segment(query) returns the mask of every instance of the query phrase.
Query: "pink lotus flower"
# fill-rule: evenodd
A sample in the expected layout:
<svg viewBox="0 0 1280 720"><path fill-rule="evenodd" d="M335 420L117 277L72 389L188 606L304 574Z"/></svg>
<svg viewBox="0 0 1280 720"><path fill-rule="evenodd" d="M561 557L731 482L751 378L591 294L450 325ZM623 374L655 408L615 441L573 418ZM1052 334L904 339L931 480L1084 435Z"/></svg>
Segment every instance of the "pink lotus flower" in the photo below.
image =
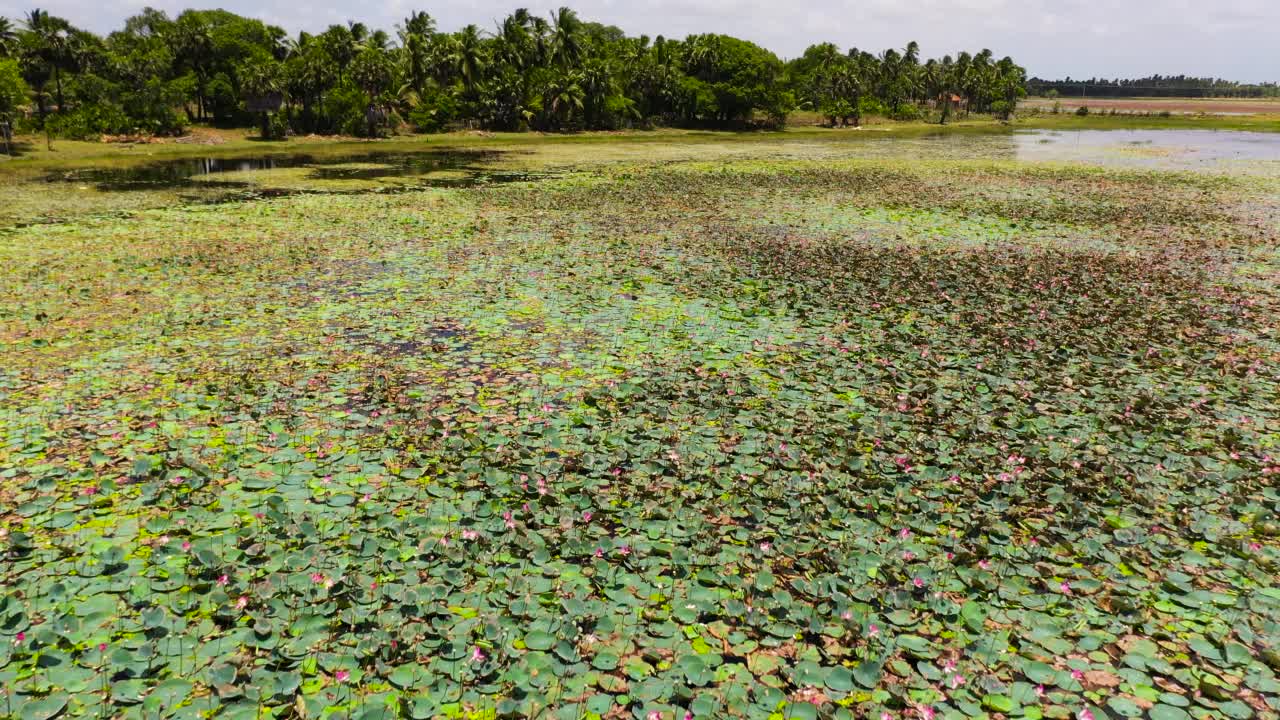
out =
<svg viewBox="0 0 1280 720"><path fill-rule="evenodd" d="M1063 594L1070 595L1072 594L1072 590L1068 581L1064 581L1059 585L1059 589Z"/></svg>
<svg viewBox="0 0 1280 720"><path fill-rule="evenodd" d="M594 553L594 557L599 558L604 558L604 553L603 548L597 547Z"/></svg>
<svg viewBox="0 0 1280 720"><path fill-rule="evenodd" d="M318 573L313 573L310 577L311 581L316 584L320 584L324 582L325 578L322 574Z"/></svg>
<svg viewBox="0 0 1280 720"><path fill-rule="evenodd" d="M619 551L621 555L625 556L629 556L632 551L629 545L623 545Z"/></svg>
<svg viewBox="0 0 1280 720"><path fill-rule="evenodd" d="M683 720L694 720L694 716L692 712L687 710L683 717Z"/></svg>
<svg viewBox="0 0 1280 720"><path fill-rule="evenodd" d="M903 560L907 562L911 561L915 558L915 554L910 551L904 551L902 555Z"/></svg>
<svg viewBox="0 0 1280 720"><path fill-rule="evenodd" d="M222 586L226 586L229 581L228 575L223 574L216 581L217 585Z"/></svg>
<svg viewBox="0 0 1280 720"><path fill-rule="evenodd" d="M919 577L915 577L912 581L913 586L918 589L922 588L926 585L923 579Z"/></svg>
<svg viewBox="0 0 1280 720"><path fill-rule="evenodd" d="M662 720L662 716L661 712L657 711L651 711L646 715L647 720Z"/></svg>
<svg viewBox="0 0 1280 720"><path fill-rule="evenodd" d="M1070 674L1072 678L1078 681L1083 681L1085 675L1080 670L1076 669L1072 669Z"/></svg>
<svg viewBox="0 0 1280 720"><path fill-rule="evenodd" d="M181 545L181 549L185 552L190 550L192 546L190 542L184 540Z"/></svg>
<svg viewBox="0 0 1280 720"><path fill-rule="evenodd" d="M19 632L15 637L13 644L15 645L19 645L26 641L26 637L25 632Z"/></svg>
<svg viewBox="0 0 1280 720"><path fill-rule="evenodd" d="M960 674L957 674L952 676L950 684L953 690L963 685L967 682L964 676Z"/></svg>
<svg viewBox="0 0 1280 720"><path fill-rule="evenodd" d="M589 523L593 516L592 512L588 511L583 511L581 516L583 521Z"/></svg>
<svg viewBox="0 0 1280 720"><path fill-rule="evenodd" d="M951 658L947 658L944 662L942 666L943 671L948 674L956 671L957 665L955 660Z"/></svg>
<svg viewBox="0 0 1280 720"><path fill-rule="evenodd" d="M1036 686L1035 691L1036 696L1041 699L1045 698L1047 693L1043 684L1041 684Z"/></svg>
<svg viewBox="0 0 1280 720"><path fill-rule="evenodd" d="M1087 707L1081 710L1078 716L1079 720L1095 720L1095 716L1093 714Z"/></svg>
<svg viewBox="0 0 1280 720"><path fill-rule="evenodd" d="M237 610L244 610L249 603L249 599L245 596L241 596L235 603Z"/></svg>
<svg viewBox="0 0 1280 720"><path fill-rule="evenodd" d="M880 716L880 720L893 720L893 715L888 712L882 712Z"/></svg>
<svg viewBox="0 0 1280 720"><path fill-rule="evenodd" d="M985 559L982 559L977 562L979 568L983 570L989 570L992 566L991 562Z"/></svg>
<svg viewBox="0 0 1280 720"><path fill-rule="evenodd" d="M769 542L763 542L759 544L760 550L764 552L769 552L773 545Z"/></svg>
<svg viewBox="0 0 1280 720"><path fill-rule="evenodd" d="M482 651L479 647L474 647L471 657L471 662L483 662L487 656Z"/></svg>
<svg viewBox="0 0 1280 720"><path fill-rule="evenodd" d="M503 512L503 517L505 526L509 529L514 529L515 525L512 512L508 510Z"/></svg>
<svg viewBox="0 0 1280 720"><path fill-rule="evenodd" d="M479 535L477 531L469 529L466 529L462 531L461 535L463 539L468 541L477 539Z"/></svg>
<svg viewBox="0 0 1280 720"><path fill-rule="evenodd" d="M347 683L350 677L350 672L346 670L337 670L334 675L335 680L340 683Z"/></svg>
<svg viewBox="0 0 1280 720"><path fill-rule="evenodd" d="M880 630L877 624L871 623L868 628L867 632L868 636L875 636L879 634Z"/></svg>
<svg viewBox="0 0 1280 720"><path fill-rule="evenodd" d="M106 651L107 647L108 647L106 643L100 643L98 646L98 651L101 653Z"/></svg>
<svg viewBox="0 0 1280 720"><path fill-rule="evenodd" d="M1262 547L1260 543L1254 542L1248 544L1248 549L1253 552L1260 551Z"/></svg>
<svg viewBox="0 0 1280 720"><path fill-rule="evenodd" d="M911 537L912 533L909 529L904 527L900 530L898 534L901 539L906 539Z"/></svg>
<svg viewBox="0 0 1280 720"><path fill-rule="evenodd" d="M932 706L919 705L916 709L921 720L934 720L936 712Z"/></svg>

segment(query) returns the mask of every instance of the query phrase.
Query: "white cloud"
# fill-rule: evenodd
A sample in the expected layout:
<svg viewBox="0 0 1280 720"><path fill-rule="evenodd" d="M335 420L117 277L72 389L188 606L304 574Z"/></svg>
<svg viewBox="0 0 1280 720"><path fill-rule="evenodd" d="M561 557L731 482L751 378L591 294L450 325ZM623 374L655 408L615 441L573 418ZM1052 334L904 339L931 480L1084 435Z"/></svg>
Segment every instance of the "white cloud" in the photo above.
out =
<svg viewBox="0 0 1280 720"><path fill-rule="evenodd" d="M788 57L798 55L809 44L822 41L877 50L918 40L926 57L988 47L999 56L1012 55L1033 74L1047 77L1132 76L1153 73L1211 75L1251 81L1280 81L1280 3L1273 0L1111 0L824 0L585 0L568 3L587 19L617 25L630 33L678 37L697 32L722 32L749 39ZM565 0L436 0L430 3L411 0L356 4L327 0L312 0L310 5L290 0L191 0L195 6L224 8L282 25L292 32L302 29L314 31L349 18L389 30L414 8L429 11L447 31L472 22L487 29L520 4L546 14ZM39 6L100 33L116 27L145 0L44 0ZM28 8L17 0L0 0L0 16L20 17ZM181 0L151 0L151 4L172 14L189 5Z"/></svg>

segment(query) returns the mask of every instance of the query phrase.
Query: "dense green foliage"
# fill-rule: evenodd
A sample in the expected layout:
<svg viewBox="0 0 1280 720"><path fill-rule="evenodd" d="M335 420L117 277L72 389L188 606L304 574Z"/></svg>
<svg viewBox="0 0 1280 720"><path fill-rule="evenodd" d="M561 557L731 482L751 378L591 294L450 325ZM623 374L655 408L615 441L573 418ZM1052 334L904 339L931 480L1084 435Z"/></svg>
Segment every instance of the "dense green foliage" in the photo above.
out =
<svg viewBox="0 0 1280 720"><path fill-rule="evenodd" d="M25 101L28 91L17 62L10 59L0 59L0 122L9 121Z"/></svg>
<svg viewBox="0 0 1280 720"><path fill-rule="evenodd" d="M891 49L877 57L854 48L844 55L831 43L810 46L802 57L790 63L792 76L811 106L826 116L831 123L857 123L860 116L869 108L885 107L891 118L908 120L920 119L922 106L936 107L943 123L953 111L993 113L1008 118L1024 93L1025 71L1008 57L995 62L989 49L972 56L967 52L919 63L919 46L912 41L902 53Z"/></svg>
<svg viewBox="0 0 1280 720"><path fill-rule="evenodd" d="M1120 97L1181 97L1245 98L1280 97L1280 83L1243 83L1215 78L1202 78L1183 76L1156 76L1127 79L1051 80L1036 77L1027 81L1028 92L1033 95L1044 96L1056 93L1063 96Z"/></svg>
<svg viewBox="0 0 1280 720"><path fill-rule="evenodd" d="M964 154L982 138L958 136L904 143L833 133L697 145L547 142L511 161L576 169L542 182L165 208L14 229L0 237L0 715L28 719L515 718L598 720L938 718L1264 720L1280 712L1280 497L1279 200L1273 163L1253 177L1024 164Z"/></svg>
<svg viewBox="0 0 1280 720"><path fill-rule="evenodd" d="M489 33L472 24L454 33L439 32L428 14L412 13L392 35L355 22L289 38L282 29L220 10L187 10L173 19L151 8L127 20L123 28L101 39L41 10L31 11L18 30L4 20L0 51L17 57L32 88L37 116L63 134L80 137L129 131L174 132L185 122L263 123L264 133L276 134L267 118L250 113L257 99L279 96L288 126L296 133L384 134L405 122L423 132L460 125L503 130L605 129L659 125L726 128L778 127L797 106L817 108L834 120L855 122L866 111L914 120L931 111L944 117L960 105L950 95L962 95L965 109L1006 115L1020 94L1025 74L1010 58L995 62L989 50L920 63L917 44L875 56L855 49L841 54L830 43L814 47L790 64L751 42L716 34L693 35L681 41L626 36L619 28L583 21L572 9L562 8L546 19L518 9Z"/></svg>

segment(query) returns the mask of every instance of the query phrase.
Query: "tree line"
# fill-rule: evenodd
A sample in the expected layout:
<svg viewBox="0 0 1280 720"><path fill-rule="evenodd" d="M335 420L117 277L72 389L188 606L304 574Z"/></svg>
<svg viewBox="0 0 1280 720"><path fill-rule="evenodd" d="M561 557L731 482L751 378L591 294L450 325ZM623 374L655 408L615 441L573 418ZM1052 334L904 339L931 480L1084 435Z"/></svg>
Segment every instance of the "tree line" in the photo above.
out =
<svg viewBox="0 0 1280 720"><path fill-rule="evenodd" d="M568 7L544 17L519 8L488 30L470 24L455 32L442 32L428 13L414 12L390 32L355 22L291 36L278 27L222 10L187 10L174 17L148 7L103 38L39 9L19 19L0 18L0 112L59 135L76 137L128 133L172 134L195 122L240 126L259 121L266 136L300 133L379 135L405 125L426 133L460 126L492 130L544 130L610 129L662 125L718 128L777 127L796 109L816 110L831 123L856 124L869 112L906 120L928 117L944 122L955 113L977 112L1008 116L1025 90L1026 72L1010 58L996 60L989 50L922 61L918 44L873 53L822 42L789 63L752 42L721 34L693 34L682 40L629 36L617 27L586 21Z"/></svg>
<svg viewBox="0 0 1280 720"><path fill-rule="evenodd" d="M1148 77L1128 79L1104 79L1074 80L1070 78L1059 80L1048 80L1035 77L1027 81L1028 92L1032 95L1040 96L1139 97L1171 97L1186 98L1205 97L1228 98L1249 98L1280 97L1280 86L1276 83L1242 83L1216 78L1201 78L1182 75L1172 76L1153 75Z"/></svg>

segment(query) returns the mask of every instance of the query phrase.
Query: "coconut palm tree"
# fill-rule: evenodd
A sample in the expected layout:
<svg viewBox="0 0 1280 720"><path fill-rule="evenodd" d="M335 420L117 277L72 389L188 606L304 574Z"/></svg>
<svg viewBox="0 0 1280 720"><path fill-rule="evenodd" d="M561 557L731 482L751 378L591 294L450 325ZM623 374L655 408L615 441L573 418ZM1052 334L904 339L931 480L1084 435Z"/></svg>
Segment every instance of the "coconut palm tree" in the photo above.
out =
<svg viewBox="0 0 1280 720"><path fill-rule="evenodd" d="M16 52L18 38L16 28L12 22L7 18L0 16L0 56L7 56Z"/></svg>
<svg viewBox="0 0 1280 720"><path fill-rule="evenodd" d="M450 52L450 60L456 75L462 79L465 89L473 91L487 63L484 42L479 27L471 23L455 34Z"/></svg>
<svg viewBox="0 0 1280 720"><path fill-rule="evenodd" d="M47 12L37 8L28 13L24 22L29 32L35 57L48 68L54 81L57 107L60 113L65 107L62 80L63 71L68 69L72 61L70 38L72 28L66 20L52 16Z"/></svg>
<svg viewBox="0 0 1280 720"><path fill-rule="evenodd" d="M404 70L410 86L420 97L423 93L431 74L431 60L429 42L421 33L411 33L404 36L402 53Z"/></svg>
<svg viewBox="0 0 1280 720"><path fill-rule="evenodd" d="M552 13L551 34L551 59L553 63L562 68L576 67L583 54L583 25L576 12L568 7L562 7Z"/></svg>
<svg viewBox="0 0 1280 720"><path fill-rule="evenodd" d="M554 129L561 129L571 121L574 112L583 112L586 95L582 86L582 73L575 71L557 73L548 84L544 96L544 107L548 112Z"/></svg>
<svg viewBox="0 0 1280 720"><path fill-rule="evenodd" d="M403 45L408 36L416 35L426 38L436 33L436 22L428 13L420 11L413 11L397 28Z"/></svg>

